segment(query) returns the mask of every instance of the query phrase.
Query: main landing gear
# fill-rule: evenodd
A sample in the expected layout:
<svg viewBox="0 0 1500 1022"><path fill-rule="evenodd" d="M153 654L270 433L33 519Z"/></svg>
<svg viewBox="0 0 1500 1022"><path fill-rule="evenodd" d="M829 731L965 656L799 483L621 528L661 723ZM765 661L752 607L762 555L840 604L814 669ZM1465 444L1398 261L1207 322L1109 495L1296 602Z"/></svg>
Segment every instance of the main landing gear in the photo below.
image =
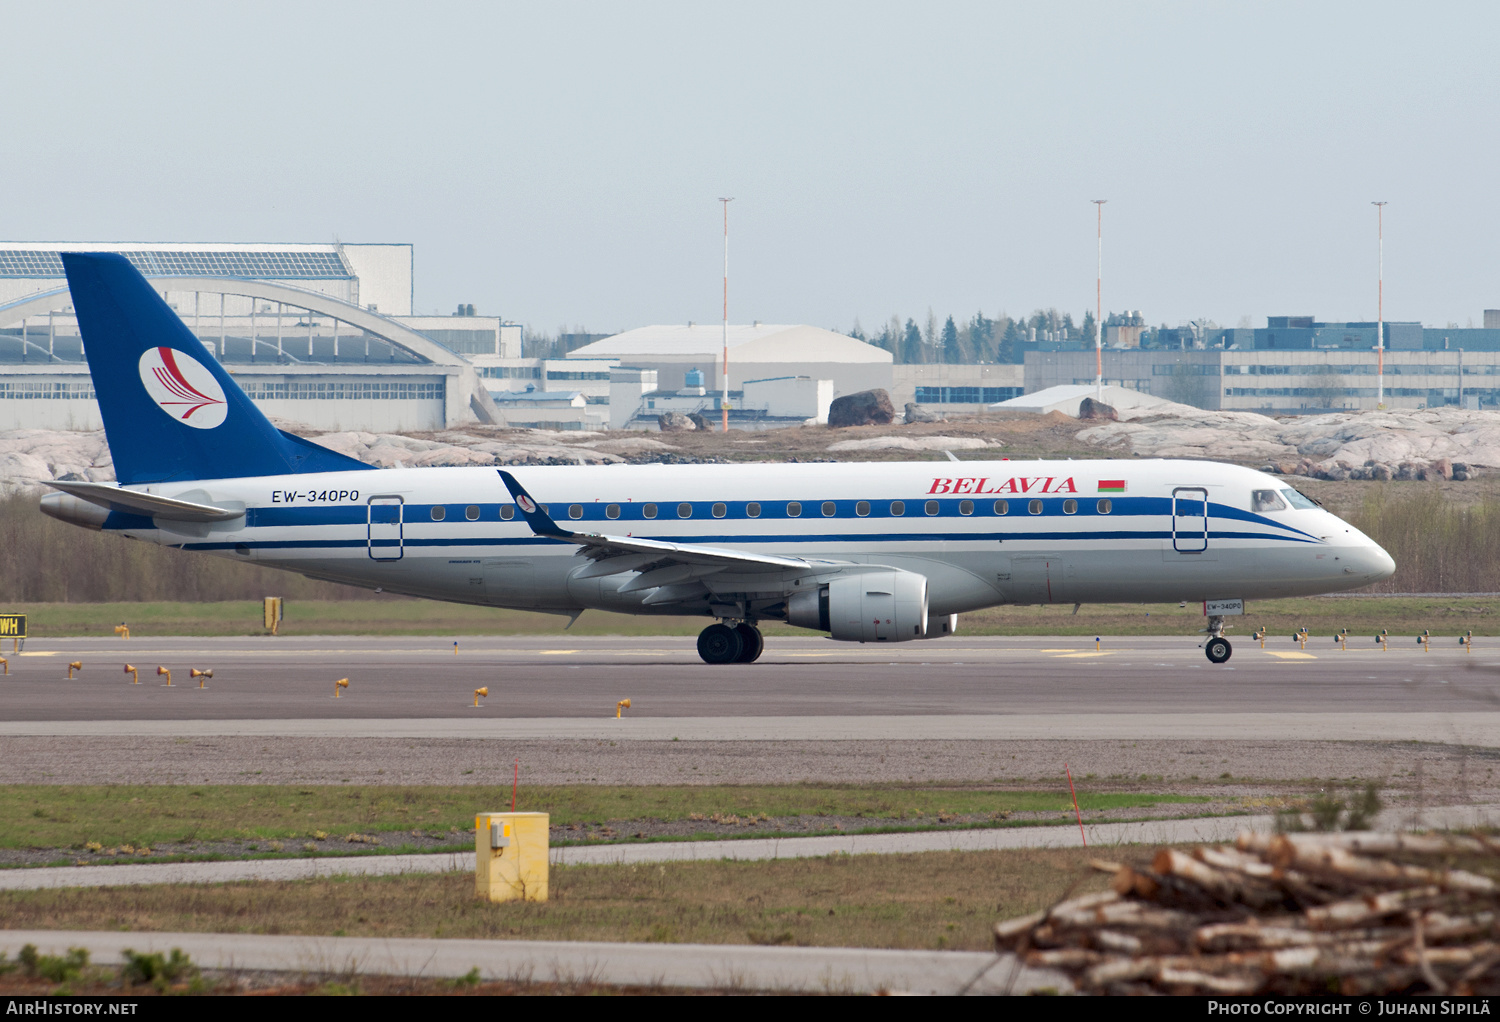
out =
<svg viewBox="0 0 1500 1022"><path fill-rule="evenodd" d="M1215 616L1209 618L1207 630L1211 637L1203 646L1208 659L1215 664L1222 664L1227 662L1232 654L1232 647L1229 641L1223 636L1224 626L1223 617Z"/></svg>
<svg viewBox="0 0 1500 1022"><path fill-rule="evenodd" d="M716 623L705 628L698 637L697 646L700 657L708 664L751 663L758 659L764 648L762 634L752 625L744 622L737 624Z"/></svg>

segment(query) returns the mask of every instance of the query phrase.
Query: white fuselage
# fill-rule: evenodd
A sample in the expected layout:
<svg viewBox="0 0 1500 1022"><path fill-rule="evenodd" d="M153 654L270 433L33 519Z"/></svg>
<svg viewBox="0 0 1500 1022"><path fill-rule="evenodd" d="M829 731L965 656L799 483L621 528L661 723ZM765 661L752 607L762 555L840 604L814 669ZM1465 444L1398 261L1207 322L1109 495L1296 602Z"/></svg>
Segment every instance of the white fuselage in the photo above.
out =
<svg viewBox="0 0 1500 1022"><path fill-rule="evenodd" d="M930 613L943 616L1000 604L1187 601L1295 596L1358 588L1391 575L1394 562L1375 542L1332 514L1291 495L1286 481L1249 469L1202 461L1131 460L535 467L510 470L564 529L702 545L848 565L880 564L926 576ZM134 537L361 586L449 601L563 612L594 608L635 613L712 614L714 604L770 596L765 574L746 580L723 570L701 579L685 567L683 580L703 583L708 594L674 602L648 602L654 589L622 592L635 573L576 578L589 563L573 543L537 536L523 521L495 468L402 469L211 480L129 487L184 500L246 510L245 517L222 523L184 523L112 514L103 527ZM1282 494L1280 509L1256 510L1255 491Z"/></svg>

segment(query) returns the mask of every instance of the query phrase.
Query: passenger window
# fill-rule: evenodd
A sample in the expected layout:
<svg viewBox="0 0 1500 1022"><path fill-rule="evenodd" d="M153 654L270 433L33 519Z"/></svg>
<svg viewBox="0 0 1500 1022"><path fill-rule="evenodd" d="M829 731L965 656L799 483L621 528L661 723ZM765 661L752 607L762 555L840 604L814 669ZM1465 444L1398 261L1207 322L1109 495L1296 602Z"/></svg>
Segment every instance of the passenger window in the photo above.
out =
<svg viewBox="0 0 1500 1022"><path fill-rule="evenodd" d="M821 510L824 517L833 517L836 512L836 506L835 502L829 501L825 501L822 505Z"/></svg>
<svg viewBox="0 0 1500 1022"><path fill-rule="evenodd" d="M477 521L480 517L481 510L479 506L475 505L471 505L466 508L465 517L470 521Z"/></svg>
<svg viewBox="0 0 1500 1022"><path fill-rule="evenodd" d="M786 509L786 513L789 518L793 518L800 517L801 511L801 506L800 502L788 502Z"/></svg>
<svg viewBox="0 0 1500 1022"><path fill-rule="evenodd" d="M721 502L713 504L711 511L714 518L724 518L727 512L727 505Z"/></svg>
<svg viewBox="0 0 1500 1022"><path fill-rule="evenodd" d="M582 506L578 504L570 505L568 512L570 519L577 520L581 519L583 516L583 510Z"/></svg>
<svg viewBox="0 0 1500 1022"><path fill-rule="evenodd" d="M605 513L607 518L612 520L620 518L620 507L616 504L610 504L606 506Z"/></svg>
<svg viewBox="0 0 1500 1022"><path fill-rule="evenodd" d="M904 516L904 501L893 501L890 506L890 512L891 516L896 517Z"/></svg>
<svg viewBox="0 0 1500 1022"><path fill-rule="evenodd" d="M749 518L758 518L761 513L761 505L757 502L749 502L746 507L746 513Z"/></svg>
<svg viewBox="0 0 1500 1022"><path fill-rule="evenodd" d="M1252 511L1259 513L1285 510L1287 505L1273 489L1261 489L1252 491Z"/></svg>
<svg viewBox="0 0 1500 1022"><path fill-rule="evenodd" d="M1105 515L1110 514L1112 510L1112 501L1108 498L1103 498L1098 500L1097 507L1098 513Z"/></svg>
<svg viewBox="0 0 1500 1022"><path fill-rule="evenodd" d="M446 509L442 506L433 506L430 511L430 516L433 521L443 521L446 516Z"/></svg>
<svg viewBox="0 0 1500 1022"><path fill-rule="evenodd" d="M870 514L871 507L869 501L858 501L855 508L857 516L864 517Z"/></svg>
<svg viewBox="0 0 1500 1022"><path fill-rule="evenodd" d="M967 499L960 502L959 508L960 514L965 516L972 515L974 508L974 504L972 500L967 500Z"/></svg>
<svg viewBox="0 0 1500 1022"><path fill-rule="evenodd" d="M1040 515L1043 510L1043 503L1040 499L1035 499L1030 501L1028 509L1030 514L1035 515Z"/></svg>
<svg viewBox="0 0 1500 1022"><path fill-rule="evenodd" d="M647 503L641 506L644 519L653 519L657 517L658 511L657 506L653 503Z"/></svg>
<svg viewBox="0 0 1500 1022"><path fill-rule="evenodd" d="M515 510L513 505L509 504L505 504L500 506L500 516L502 520L508 521L513 519Z"/></svg>
<svg viewBox="0 0 1500 1022"><path fill-rule="evenodd" d="M1066 499L1063 504L1063 510L1065 514L1070 515L1075 514L1078 508L1078 504L1076 499Z"/></svg>
<svg viewBox="0 0 1500 1022"><path fill-rule="evenodd" d="M994 502L994 514L998 516L1003 516L1008 514L1008 501L1004 500L998 500Z"/></svg>
<svg viewBox="0 0 1500 1022"><path fill-rule="evenodd" d="M939 512L940 506L938 501L934 500L931 500L925 503L925 511L928 516L936 516Z"/></svg>
<svg viewBox="0 0 1500 1022"><path fill-rule="evenodd" d="M677 510L678 517L682 519L690 518L692 515L692 505L686 501L678 505Z"/></svg>
<svg viewBox="0 0 1500 1022"><path fill-rule="evenodd" d="M1294 509L1314 509L1319 506L1316 502L1304 495L1294 489L1283 489L1281 492Z"/></svg>

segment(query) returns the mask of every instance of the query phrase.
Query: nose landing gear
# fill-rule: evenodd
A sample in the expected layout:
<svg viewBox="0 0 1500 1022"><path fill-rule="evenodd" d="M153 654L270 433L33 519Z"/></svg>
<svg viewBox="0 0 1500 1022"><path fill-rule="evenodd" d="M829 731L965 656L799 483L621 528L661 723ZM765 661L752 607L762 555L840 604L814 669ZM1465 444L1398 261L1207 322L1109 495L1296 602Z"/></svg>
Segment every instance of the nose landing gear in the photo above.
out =
<svg viewBox="0 0 1500 1022"><path fill-rule="evenodd" d="M1211 637L1203 646L1208 659L1215 664L1222 664L1228 661L1232 654L1232 647L1230 643L1224 636L1224 620L1222 616L1210 616L1206 630Z"/></svg>
<svg viewBox="0 0 1500 1022"><path fill-rule="evenodd" d="M744 622L736 624L718 623L709 626L701 632L697 642L697 648L701 658L708 664L751 663L758 659L764 648L762 635L754 625Z"/></svg>
<svg viewBox="0 0 1500 1022"><path fill-rule="evenodd" d="M1208 658L1213 664L1222 664L1228 661L1232 654L1232 647L1228 640L1221 636L1210 639L1205 645L1205 651Z"/></svg>

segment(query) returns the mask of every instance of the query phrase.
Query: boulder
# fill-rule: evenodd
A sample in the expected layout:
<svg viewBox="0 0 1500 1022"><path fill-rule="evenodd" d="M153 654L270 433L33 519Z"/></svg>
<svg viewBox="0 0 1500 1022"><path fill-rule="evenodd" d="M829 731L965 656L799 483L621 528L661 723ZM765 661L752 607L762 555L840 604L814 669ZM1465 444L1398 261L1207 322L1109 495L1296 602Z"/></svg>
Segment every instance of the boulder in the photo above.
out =
<svg viewBox="0 0 1500 1022"><path fill-rule="evenodd" d="M1380 481L1390 481L1393 477L1394 473L1390 465L1382 463L1377 463L1368 470L1370 474L1369 478Z"/></svg>
<svg viewBox="0 0 1500 1022"><path fill-rule="evenodd" d="M1078 415L1079 420L1101 420L1118 421L1119 417L1118 411L1114 407L1086 396L1081 402Z"/></svg>
<svg viewBox="0 0 1500 1022"><path fill-rule="evenodd" d="M1450 458L1442 457L1435 460L1429 470L1429 478L1452 479L1455 466Z"/></svg>
<svg viewBox="0 0 1500 1022"><path fill-rule="evenodd" d="M694 431L698 429L697 424L690 418L682 413L669 411L658 416L659 429L663 432L679 432Z"/></svg>
<svg viewBox="0 0 1500 1022"><path fill-rule="evenodd" d="M917 423L932 423L945 421L943 417L928 411L917 404L908 402L904 406L904 420L906 424Z"/></svg>
<svg viewBox="0 0 1500 1022"><path fill-rule="evenodd" d="M700 413L689 413L687 417L691 420L693 424L698 431L712 431L713 425L708 418Z"/></svg>
<svg viewBox="0 0 1500 1022"><path fill-rule="evenodd" d="M873 389L836 398L830 405L828 423L830 427L838 428L868 425L886 425L891 423L896 414L888 393L885 389Z"/></svg>

